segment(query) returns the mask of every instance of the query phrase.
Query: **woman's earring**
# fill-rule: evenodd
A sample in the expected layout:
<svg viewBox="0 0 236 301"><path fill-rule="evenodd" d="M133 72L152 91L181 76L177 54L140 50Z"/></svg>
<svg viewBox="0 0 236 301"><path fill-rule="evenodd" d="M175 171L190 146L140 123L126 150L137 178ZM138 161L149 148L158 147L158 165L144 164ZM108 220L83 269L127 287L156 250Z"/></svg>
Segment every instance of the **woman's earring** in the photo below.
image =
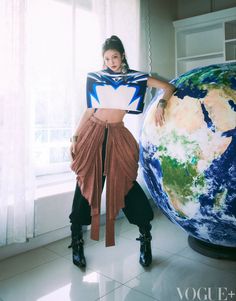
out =
<svg viewBox="0 0 236 301"><path fill-rule="evenodd" d="M124 59L123 58L121 65L121 72L123 73L127 73L127 64L126 64Z"/></svg>

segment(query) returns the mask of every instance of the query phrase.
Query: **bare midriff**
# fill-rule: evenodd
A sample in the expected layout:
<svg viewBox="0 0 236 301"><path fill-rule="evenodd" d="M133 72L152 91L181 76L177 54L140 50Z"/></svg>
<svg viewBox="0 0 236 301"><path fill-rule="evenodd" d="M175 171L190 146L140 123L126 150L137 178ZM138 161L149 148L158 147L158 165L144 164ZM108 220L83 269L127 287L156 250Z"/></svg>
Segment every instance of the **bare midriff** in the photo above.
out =
<svg viewBox="0 0 236 301"><path fill-rule="evenodd" d="M115 109L98 109L94 114L94 116L101 120L106 122L111 123L121 122L123 119L126 113L126 111L125 110Z"/></svg>

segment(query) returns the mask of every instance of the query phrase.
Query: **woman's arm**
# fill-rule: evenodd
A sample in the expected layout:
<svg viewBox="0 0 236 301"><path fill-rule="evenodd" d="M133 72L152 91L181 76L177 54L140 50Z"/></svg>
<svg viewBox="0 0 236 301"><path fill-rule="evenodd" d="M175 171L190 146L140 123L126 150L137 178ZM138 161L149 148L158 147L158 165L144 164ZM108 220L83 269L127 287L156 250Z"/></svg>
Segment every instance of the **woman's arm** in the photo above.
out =
<svg viewBox="0 0 236 301"><path fill-rule="evenodd" d="M151 77L149 77L147 83L148 87L150 87L164 90L164 93L161 100L159 102L157 106L155 118L156 122L156 125L158 125L162 126L164 122L164 110L166 106L168 101L172 95L176 88L175 86L167 82Z"/></svg>
<svg viewBox="0 0 236 301"><path fill-rule="evenodd" d="M75 137L79 136L78 135L78 133L81 128L86 121L91 117L95 110L94 108L87 108L83 114L81 118L74 134L72 138Z"/></svg>
<svg viewBox="0 0 236 301"><path fill-rule="evenodd" d="M83 114L76 129L74 134L71 139L72 144L71 145L71 153L74 154L75 154L75 147L77 140L79 131L83 125L91 116L93 114L95 110L94 108L87 108L85 112Z"/></svg>

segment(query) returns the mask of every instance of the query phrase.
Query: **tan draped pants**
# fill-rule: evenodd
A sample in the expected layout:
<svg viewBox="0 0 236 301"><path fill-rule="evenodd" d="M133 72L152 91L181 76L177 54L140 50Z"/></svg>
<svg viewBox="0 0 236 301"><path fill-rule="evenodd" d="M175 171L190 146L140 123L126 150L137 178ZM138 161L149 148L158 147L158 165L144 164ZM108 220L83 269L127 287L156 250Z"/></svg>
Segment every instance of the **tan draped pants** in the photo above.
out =
<svg viewBox="0 0 236 301"><path fill-rule="evenodd" d="M115 244L114 239L114 222L119 210L125 206L124 201L126 194L128 193L137 177L139 154L139 148L135 139L128 129L125 127L123 122L115 123L108 123L104 122L92 115L83 125L78 134L78 141L76 145L76 152L71 165L72 170L76 173L79 186L82 194L87 200L91 208L92 221L91 228L91 238L95 240L99 240L99 230L102 187L102 146L106 127L108 130L104 168L104 173L107 182L106 187L106 246L111 246Z"/></svg>

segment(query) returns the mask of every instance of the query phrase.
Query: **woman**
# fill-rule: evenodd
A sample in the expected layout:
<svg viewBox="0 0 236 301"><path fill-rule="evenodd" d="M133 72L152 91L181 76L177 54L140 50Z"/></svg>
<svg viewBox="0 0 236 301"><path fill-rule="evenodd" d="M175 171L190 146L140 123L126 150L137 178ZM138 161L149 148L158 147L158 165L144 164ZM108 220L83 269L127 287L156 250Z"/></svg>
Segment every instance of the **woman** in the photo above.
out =
<svg viewBox="0 0 236 301"><path fill-rule="evenodd" d="M73 263L79 267L84 268L86 263L83 246L84 242L82 236L82 225L91 225L91 238L99 241L99 221L102 189L106 178L106 246L114 246L114 220L121 208L129 221L139 227L140 255L139 261L142 266L146 267L150 265L152 261L150 223L153 218L153 211L145 194L140 186L136 181L138 167L139 153L138 144L128 129L124 126L123 119L126 113L141 113L143 109L143 103L146 87L160 88L164 90L163 98L158 103L155 116L157 125L163 125L164 119L164 111L166 103L176 88L167 82L158 80L138 71L130 70L125 55L125 51L121 40L115 35L105 41L102 51L105 70L88 74L87 83L87 102L88 108L83 115L72 139L71 149L72 159L71 169L77 174L77 182L72 209L70 216L72 236L72 253Z"/></svg>

